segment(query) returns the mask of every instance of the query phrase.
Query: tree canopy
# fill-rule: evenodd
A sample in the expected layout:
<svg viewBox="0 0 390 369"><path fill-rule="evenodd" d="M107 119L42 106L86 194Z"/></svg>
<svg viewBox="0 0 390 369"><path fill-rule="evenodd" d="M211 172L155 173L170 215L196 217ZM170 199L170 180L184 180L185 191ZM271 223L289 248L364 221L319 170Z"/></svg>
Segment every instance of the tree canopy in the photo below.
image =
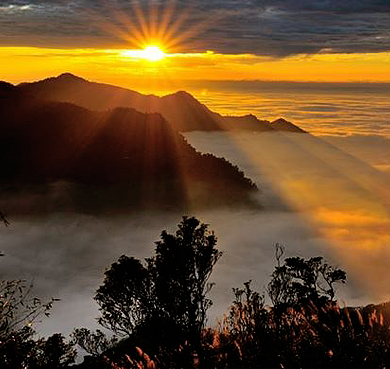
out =
<svg viewBox="0 0 390 369"><path fill-rule="evenodd" d="M276 251L277 266L272 274L271 279L268 285L268 293L275 307L286 306L298 307L296 306L306 303L323 304L327 302L334 301L336 289L335 288L336 283L345 283L346 279L346 273L342 270L334 267L325 262L323 257L314 257L307 259L296 257L286 258L282 264L281 259L284 251L283 247L277 244Z"/></svg>
<svg viewBox="0 0 390 369"><path fill-rule="evenodd" d="M176 234L170 234L166 231L162 232L160 241L156 242L155 256L143 261L123 255L106 272L103 284L96 293L95 299L100 306L101 314L99 321L103 326L112 330L117 334L123 335L141 340L146 337L149 345L154 340L167 344L188 342L193 346L198 346L202 330L206 322L206 313L212 303L206 296L213 286L208 280L215 264L221 256L221 252L217 250L216 245L217 240L213 232L208 231L208 225L202 223L194 217L183 217ZM153 338L150 337L150 331L153 331Z"/></svg>

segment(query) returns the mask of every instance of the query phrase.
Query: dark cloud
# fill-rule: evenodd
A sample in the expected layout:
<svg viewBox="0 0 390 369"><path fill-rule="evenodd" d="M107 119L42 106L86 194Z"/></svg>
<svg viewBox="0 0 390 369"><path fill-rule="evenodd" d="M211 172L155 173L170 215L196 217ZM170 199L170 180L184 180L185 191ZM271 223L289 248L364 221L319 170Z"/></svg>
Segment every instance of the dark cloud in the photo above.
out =
<svg viewBox="0 0 390 369"><path fill-rule="evenodd" d="M344 0L340 1L330 0L300 0L296 1L292 0L277 0L269 1L259 1L258 4L265 4L269 6L273 6L284 9L289 9L293 11L299 10L332 13L352 14L361 13L367 13L390 12L390 3L386 0Z"/></svg>
<svg viewBox="0 0 390 369"><path fill-rule="evenodd" d="M188 51L204 51L208 49L225 53L252 53L260 55L282 56L300 53L335 52L371 52L386 51L390 49L390 2L386 0L272 0L214 0L210 1L202 0L189 1L179 0L175 3L171 24L184 14L188 15L177 31L178 36L188 29L194 30L184 44L188 46ZM109 0L39 1L6 0L0 2L0 43L9 45L84 46L119 46L125 44L119 33L131 33L125 24L132 24L137 27L139 23L134 10L135 2L130 0ZM149 0L137 2L143 9L146 19L150 18L151 8L157 9L157 13L161 13L169 5L167 0Z"/></svg>

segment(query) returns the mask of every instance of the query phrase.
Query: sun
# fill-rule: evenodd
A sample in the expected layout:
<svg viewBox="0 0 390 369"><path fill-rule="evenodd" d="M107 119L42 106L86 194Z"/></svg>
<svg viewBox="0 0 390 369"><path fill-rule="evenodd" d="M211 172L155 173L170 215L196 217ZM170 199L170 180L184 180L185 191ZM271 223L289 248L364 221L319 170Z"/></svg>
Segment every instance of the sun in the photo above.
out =
<svg viewBox="0 0 390 369"><path fill-rule="evenodd" d="M159 46L153 45L148 45L142 49L134 50L125 50L121 52L121 55L127 57L138 59L149 60L147 61L154 62L159 61L166 57L167 55Z"/></svg>
<svg viewBox="0 0 390 369"><path fill-rule="evenodd" d="M142 50L142 54L143 58L148 60L151 61L158 61L163 59L166 55L164 51L158 46L153 45L149 45Z"/></svg>

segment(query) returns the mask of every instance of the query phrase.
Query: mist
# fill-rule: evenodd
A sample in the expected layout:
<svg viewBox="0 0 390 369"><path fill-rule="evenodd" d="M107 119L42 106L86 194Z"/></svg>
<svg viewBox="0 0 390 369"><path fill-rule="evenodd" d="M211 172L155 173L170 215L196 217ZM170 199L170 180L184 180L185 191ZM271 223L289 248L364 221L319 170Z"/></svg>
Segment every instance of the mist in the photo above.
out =
<svg viewBox="0 0 390 369"><path fill-rule="evenodd" d="M178 214L155 214L111 219L81 215L53 215L45 219L33 219L13 220L12 226L2 231L1 249L6 255L2 260L2 278L24 278L34 283L33 294L47 298L54 297L62 299L53 308L51 317L42 321L38 326L38 332L45 335L58 331L68 334L75 327L97 327L95 320L98 315L97 306L93 300L94 293L103 280L105 270L123 254L140 258L150 257L154 251L154 243L164 228L173 233L182 216ZM211 314L210 323L215 323L216 317L222 317L233 297L232 287L240 287L243 283L251 278L259 289L263 289L268 280L273 268L274 243L279 242L288 245L286 255L317 255L325 248L322 241L313 234L297 216L288 212L275 210L259 213L248 211L233 212L220 210L211 212L196 211L191 213L210 225L210 229L215 231L218 238L218 247L224 253L214 270L211 280L216 283L211 295L214 305Z"/></svg>
<svg viewBox="0 0 390 369"><path fill-rule="evenodd" d="M257 199L263 206L261 210L236 210L228 209L204 210L194 209L185 214L170 212L141 212L135 215L110 216L55 213L44 216L11 216L11 227L1 229L0 250L6 254L1 260L3 279L23 278L34 283L33 295L45 298L55 297L62 299L54 305L51 317L39 323L37 327L39 335L48 335L58 331L68 335L76 327L97 328L98 306L93 300L94 293L103 280L105 270L123 254L140 258L150 257L154 251L154 242L158 240L162 229L174 233L182 215L193 215L209 225L218 237L218 247L224 254L215 267L210 280L216 283L210 295L215 304L210 310L209 324L213 326L218 318L222 318L233 298L232 289L251 279L257 290L264 292L275 264L274 255L276 242L285 246L285 256L311 257L320 255L334 265L346 270L348 274L348 284L340 287L338 296L342 302L351 306L382 301L387 298L387 286L390 281L386 274L390 261L390 254L387 250L389 225L388 212L388 190L385 184L386 174L371 166L366 151L370 152L370 139L365 140L365 161L344 151L348 146L347 137L337 139L337 145L312 136L295 134L213 133L193 132L185 134L188 141L200 151L222 156L240 167L246 175L255 181L260 190Z"/></svg>
<svg viewBox="0 0 390 369"><path fill-rule="evenodd" d="M349 304L362 304L366 301L377 302L387 300L389 296L387 287L390 280L387 271L390 264L390 254L388 250L390 223L389 213L390 197L387 168L390 161L383 156L379 158L374 154L382 147L385 152L388 148L389 140L383 137L366 136L326 138L309 135L275 133L253 134L230 134L228 139L219 133L213 133L206 136L199 132L186 134L190 143L202 151L209 151L226 158L243 169L248 176L254 180L262 191L262 201L265 205L265 213L269 214L271 209L278 209L281 205L288 209L285 213L303 222L316 240L315 247L306 242L297 248L289 241L294 239L294 235L285 243L288 249L306 256L312 251L317 252L346 270L349 278L348 291L344 297ZM279 224L280 214L273 214L274 224ZM286 228L280 227L281 235ZM273 242L279 242L278 236Z"/></svg>

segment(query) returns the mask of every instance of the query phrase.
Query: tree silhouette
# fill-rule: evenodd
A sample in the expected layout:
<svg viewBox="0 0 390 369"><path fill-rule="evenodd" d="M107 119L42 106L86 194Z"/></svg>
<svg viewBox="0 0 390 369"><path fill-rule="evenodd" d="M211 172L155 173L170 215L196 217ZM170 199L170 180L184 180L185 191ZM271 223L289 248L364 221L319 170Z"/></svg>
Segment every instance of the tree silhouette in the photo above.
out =
<svg viewBox="0 0 390 369"><path fill-rule="evenodd" d="M0 367L5 369L26 368L30 369L39 368L58 368L65 367L74 361L75 355L73 344L64 342L64 337L60 334L55 334L46 339L34 339L35 332L32 327L34 322L42 315L48 316L53 303L56 299L52 299L48 302L43 302L39 299L35 297L31 297L31 285L26 285L25 281L21 280L14 280L10 281L0 281Z"/></svg>
<svg viewBox="0 0 390 369"><path fill-rule="evenodd" d="M222 323L221 328L218 333L219 355L215 356L214 366L222 368L297 368L318 367L361 367L363 359L351 359L357 355L355 346L362 342L366 348L370 337L374 335L361 325L352 322L348 310L339 308L335 300L335 283L340 282L344 283L346 279L345 272L328 264L320 257L305 259L294 257L282 260L284 248L277 243L276 248L276 257L277 263L267 290L274 305L269 307L265 306L263 296L251 289L250 282L246 282L243 289L233 289L235 298L226 319ZM342 344L344 349L336 351ZM355 364L349 366L348 361ZM364 336L360 333L364 330Z"/></svg>
<svg viewBox="0 0 390 369"><path fill-rule="evenodd" d="M277 265L272 275L271 281L268 285L268 293L275 307L295 307L307 303L322 304L333 301L335 297L335 283L345 283L346 279L346 273L340 269L338 269L326 263L322 257L314 257L306 260L299 257L294 257L286 258L282 265L281 260L284 250L282 246L278 244L276 246L276 255Z"/></svg>
<svg viewBox="0 0 390 369"><path fill-rule="evenodd" d="M98 329L94 332L92 332L86 328L81 328L79 329L75 329L72 333L73 342L77 344L85 351L89 354L96 357L100 355L112 347L117 343L117 337L108 338L103 332Z"/></svg>
<svg viewBox="0 0 390 369"><path fill-rule="evenodd" d="M98 321L104 327L113 330L115 334L131 336L144 322L148 320L155 310L154 301L154 287L150 271L147 266L145 266L137 259L123 255L119 258L118 262L113 263L110 269L105 272L105 277L103 285L98 289L95 298L99 305L102 314Z"/></svg>
<svg viewBox="0 0 390 369"><path fill-rule="evenodd" d="M214 266L222 254L216 248L216 238L214 234L208 231L208 226L195 218L183 217L176 234L170 234L165 231L162 232L160 241L156 242L156 255L143 263L135 258L123 256L106 271L103 285L98 289L95 298L99 305L102 314L99 321L103 326L112 330L117 334L124 335L145 348L154 351L167 346L176 347L180 344L185 344L198 352L201 350L201 334L206 322L206 313L212 303L206 296L213 286L208 281Z"/></svg>
<svg viewBox="0 0 390 369"><path fill-rule="evenodd" d="M168 319L173 319L187 332L194 336L199 336L206 322L206 313L213 303L206 296L213 286L208 281L215 264L222 254L215 248L217 240L214 234L207 231L207 224L202 224L195 218L184 218L175 236L163 231L161 236L162 240L157 242L156 256L153 260L153 268L155 273L156 293L157 299Z"/></svg>
<svg viewBox="0 0 390 369"><path fill-rule="evenodd" d="M73 343L66 343L62 334L54 334L46 339L34 339L35 331L32 326L38 318L42 316L49 316L53 303L59 300L54 298L46 302L36 297L31 297L32 284L27 284L25 280L0 280L0 368L5 369L33 369L38 368L43 369L64 368L74 361L76 354ZM7 227L9 224L4 214L0 211L0 221L4 222Z"/></svg>

